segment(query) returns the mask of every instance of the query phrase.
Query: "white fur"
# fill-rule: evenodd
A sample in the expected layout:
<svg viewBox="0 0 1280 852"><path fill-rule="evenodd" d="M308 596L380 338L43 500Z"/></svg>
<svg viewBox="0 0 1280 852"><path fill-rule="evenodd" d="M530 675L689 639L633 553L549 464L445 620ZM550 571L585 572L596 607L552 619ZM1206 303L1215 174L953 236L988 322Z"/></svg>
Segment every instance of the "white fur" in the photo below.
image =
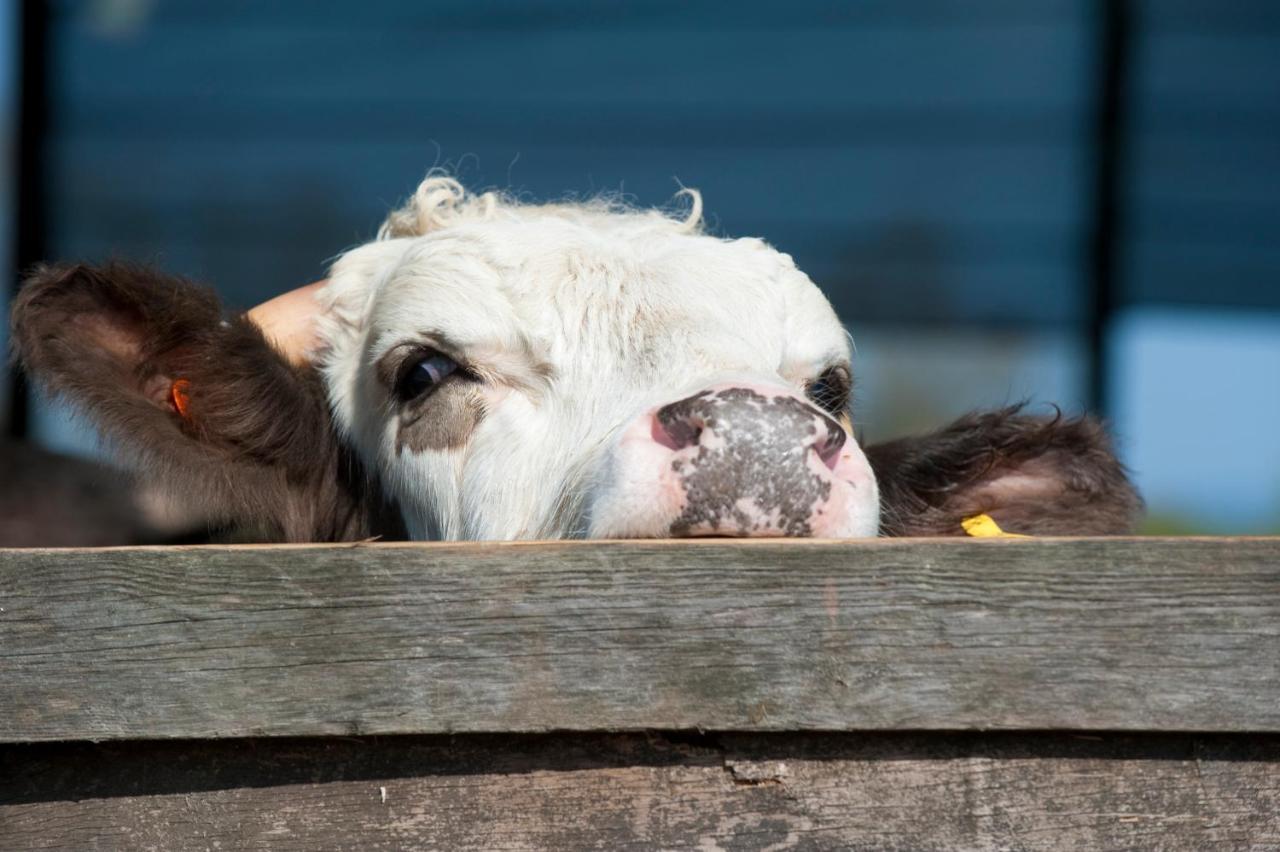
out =
<svg viewBox="0 0 1280 852"><path fill-rule="evenodd" d="M347 252L335 265L322 295L322 362L338 427L400 503L414 538L499 539L578 536L661 535L671 518L654 509L656 484L629 482L620 438L642 413L732 375L801 391L825 366L850 359L848 338L824 296L790 259L757 239L724 240L701 233L701 197L689 190L693 210L685 218L598 201L576 204L522 205L494 194L469 195L452 178L433 176L424 181L408 204L390 216L376 241ZM398 410L372 368L388 349L426 334L443 334L464 347L468 363L482 373L487 413L461 450L397 453ZM843 535L874 535L877 511L873 480L844 523L832 526Z"/></svg>

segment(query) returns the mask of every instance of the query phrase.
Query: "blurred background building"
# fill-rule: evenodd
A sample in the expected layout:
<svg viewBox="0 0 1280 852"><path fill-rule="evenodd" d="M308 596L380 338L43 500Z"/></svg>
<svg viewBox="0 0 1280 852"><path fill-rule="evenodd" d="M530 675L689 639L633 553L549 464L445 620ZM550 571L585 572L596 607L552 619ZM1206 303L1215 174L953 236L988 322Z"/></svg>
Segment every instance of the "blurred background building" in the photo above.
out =
<svg viewBox="0 0 1280 852"><path fill-rule="evenodd" d="M714 233L763 236L793 257L828 293L858 343L856 422L872 440L939 425L964 410L1024 399L1105 413L1150 504L1152 532L1280 532L1280 5L1271 0L861 0L857 2L583 2L539 0L54 0L8 5L0 22L0 121L14 168L0 176L3 283L11 291L21 266L42 259L137 258L208 282L240 307L323 276L329 258L372 236L384 213L433 166L449 168L473 188L498 187L534 200L622 192L641 204L663 204L682 184L702 189ZM61 411L11 384L0 403L8 432L77 454L97 452Z"/></svg>

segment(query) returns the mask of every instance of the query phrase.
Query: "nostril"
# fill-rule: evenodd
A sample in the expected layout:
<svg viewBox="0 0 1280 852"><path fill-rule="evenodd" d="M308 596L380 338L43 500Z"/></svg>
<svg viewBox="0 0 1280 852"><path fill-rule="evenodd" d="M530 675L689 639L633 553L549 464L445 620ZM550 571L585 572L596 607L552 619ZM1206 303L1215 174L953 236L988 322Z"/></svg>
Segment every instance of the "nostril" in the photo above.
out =
<svg viewBox="0 0 1280 852"><path fill-rule="evenodd" d="M837 423L828 418L822 417L825 433L815 441L813 447L819 456L829 469L834 470L839 460L841 451L846 440L846 434L843 428Z"/></svg>
<svg viewBox="0 0 1280 852"><path fill-rule="evenodd" d="M653 418L651 432L653 439L658 443L672 450L681 450L698 443L704 426L702 419L673 410L673 406L666 406L658 411Z"/></svg>

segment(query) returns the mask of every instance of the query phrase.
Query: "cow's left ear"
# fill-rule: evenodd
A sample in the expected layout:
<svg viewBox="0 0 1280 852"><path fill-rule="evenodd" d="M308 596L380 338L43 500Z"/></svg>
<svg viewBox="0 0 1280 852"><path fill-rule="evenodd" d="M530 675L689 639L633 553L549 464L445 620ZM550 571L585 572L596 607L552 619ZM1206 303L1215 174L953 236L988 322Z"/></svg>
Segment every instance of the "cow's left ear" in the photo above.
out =
<svg viewBox="0 0 1280 852"><path fill-rule="evenodd" d="M119 263L102 266L50 266L37 268L17 295L12 312L12 336L17 354L34 381L73 404L145 480L170 491L180 502L214 521L242 527L273 541L357 540L389 528L376 526L390 516L369 477L335 435L321 379L314 367L289 363L250 319L226 312L212 291L154 270Z"/></svg>
<svg viewBox="0 0 1280 852"><path fill-rule="evenodd" d="M964 536L963 520L989 514L1006 533L1037 535L1103 535L1132 533L1142 513L1144 504L1115 455L1103 425L1094 418L1036 417L1022 414L1020 405L966 416L934 433L872 445L865 450L880 487L882 533L891 536Z"/></svg>

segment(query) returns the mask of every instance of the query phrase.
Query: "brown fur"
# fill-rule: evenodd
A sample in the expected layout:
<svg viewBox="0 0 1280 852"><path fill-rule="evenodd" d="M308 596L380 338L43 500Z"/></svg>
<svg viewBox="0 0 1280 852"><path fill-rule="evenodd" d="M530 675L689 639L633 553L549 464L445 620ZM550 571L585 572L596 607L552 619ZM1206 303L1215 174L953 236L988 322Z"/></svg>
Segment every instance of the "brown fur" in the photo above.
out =
<svg viewBox="0 0 1280 852"><path fill-rule="evenodd" d="M882 533L892 536L934 536L963 535L961 520L980 514L990 514L1006 532L1040 535L1098 535L1132 533L1144 506L1113 452L1103 426L1093 418L1039 418L1021 414L1022 406L1012 406L997 411L971 414L934 433L870 446L866 451L880 486L882 506Z"/></svg>
<svg viewBox="0 0 1280 852"><path fill-rule="evenodd" d="M387 531L389 515L363 470L334 434L320 379L315 370L291 367L244 317L225 318L214 294L189 282L129 264L38 268L19 293L12 312L13 340L22 363L39 382L78 406L141 472L166 485L182 500L220 521L259 527L264 537L288 541L352 540ZM190 381L189 419L182 418L168 402L168 388L179 378Z"/></svg>
<svg viewBox="0 0 1280 852"><path fill-rule="evenodd" d="M214 294L189 282L127 264L38 268L17 296L12 314L13 338L19 357L34 378L79 406L141 471L215 519L256 529L258 538L291 541L354 541L375 534L403 538L403 523L335 434L319 374L311 368L290 366L244 316L226 317ZM884 535L962 535L961 519L989 513L1009 532L1036 534L1105 534L1131 531L1143 507L1097 420L1026 417L1017 406L968 416L933 434L871 446L866 451L880 484ZM179 415L168 399L175 378L190 381L189 419Z"/></svg>

